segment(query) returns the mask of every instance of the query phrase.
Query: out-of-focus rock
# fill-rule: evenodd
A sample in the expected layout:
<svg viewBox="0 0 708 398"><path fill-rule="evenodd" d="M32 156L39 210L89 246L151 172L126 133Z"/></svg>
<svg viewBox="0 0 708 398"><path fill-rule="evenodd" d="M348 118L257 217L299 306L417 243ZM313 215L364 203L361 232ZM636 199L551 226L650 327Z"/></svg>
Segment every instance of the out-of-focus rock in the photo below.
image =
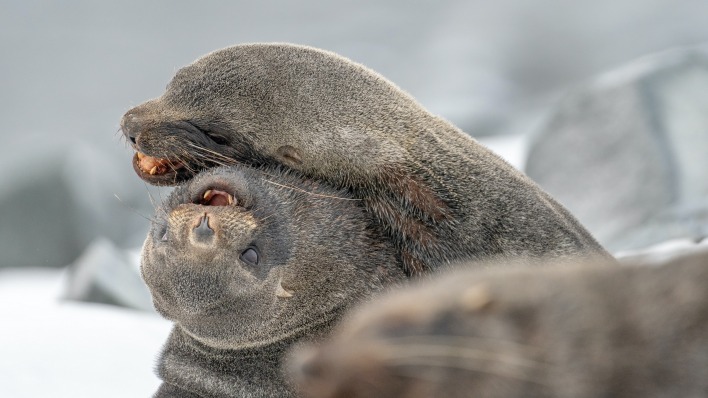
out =
<svg viewBox="0 0 708 398"><path fill-rule="evenodd" d="M704 47L671 51L645 58L617 71L606 74L571 94L560 103L545 126L532 140L525 169L526 173L563 204L611 251L641 248L669 239L681 238L700 239L708 234L708 92L708 53Z"/></svg>
<svg viewBox="0 0 708 398"><path fill-rule="evenodd" d="M0 268L14 266L64 266L75 258L80 249L76 236L74 208L66 205L70 200L71 194L61 178L60 159L45 159L46 171L23 173L23 179L14 178L6 171L5 181L11 181L11 185L0 194Z"/></svg>
<svg viewBox="0 0 708 398"><path fill-rule="evenodd" d="M158 188L148 186L134 175L130 163L132 150L118 151L100 144L83 141L58 141L44 145L43 136L30 136L8 137L6 144L19 149L0 159L0 267L62 267L73 262L97 236L104 236L123 248L136 247L143 242L155 209L148 198L152 196L157 203L164 195ZM113 145L120 149L120 141L114 140Z"/></svg>
<svg viewBox="0 0 708 398"><path fill-rule="evenodd" d="M151 296L139 273L137 257L117 248L108 240L104 238L98 238L87 249L69 268L63 299L108 304L148 311L153 311Z"/></svg>
<svg viewBox="0 0 708 398"><path fill-rule="evenodd" d="M0 157L0 268L15 266L62 266L68 264L80 253L81 247L76 238L76 225L74 207L70 205L72 195L63 178L62 167L64 163L67 143L59 141L52 145L45 145L41 134L4 137L3 146L15 149Z"/></svg>
<svg viewBox="0 0 708 398"><path fill-rule="evenodd" d="M141 245L146 236L150 221L155 212L154 206L165 197L158 188L149 186L137 177L131 167L132 150L115 151L96 145L79 142L70 149L63 168L63 179L69 188L72 204L76 210L77 238L83 248L97 236L104 236L122 247L135 247ZM114 145L121 146L118 140Z"/></svg>

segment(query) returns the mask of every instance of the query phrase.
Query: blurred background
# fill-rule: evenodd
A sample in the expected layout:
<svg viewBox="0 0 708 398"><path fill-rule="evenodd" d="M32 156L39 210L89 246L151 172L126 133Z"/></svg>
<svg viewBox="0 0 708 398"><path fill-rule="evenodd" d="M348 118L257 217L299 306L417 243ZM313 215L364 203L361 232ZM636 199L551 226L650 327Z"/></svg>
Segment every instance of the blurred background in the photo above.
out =
<svg viewBox="0 0 708 398"><path fill-rule="evenodd" d="M507 158L567 206L611 252L626 256L681 250L701 243L706 234L708 178L708 60L704 43L708 43L708 2L697 0L595 0L591 1L525 0L353 1L211 1L199 3L125 0L120 2L0 0L0 113L3 123L0 148L0 320L0 397L149 396L159 383L152 373L154 359L169 330L169 323L152 313L149 299L137 272L138 254L153 211L150 195L158 200L168 192L147 187L132 173L131 152L119 134L119 119L127 109L160 94L176 70L209 51L237 43L273 41L306 44L334 51L374 69L417 98L429 110L444 117Z"/></svg>

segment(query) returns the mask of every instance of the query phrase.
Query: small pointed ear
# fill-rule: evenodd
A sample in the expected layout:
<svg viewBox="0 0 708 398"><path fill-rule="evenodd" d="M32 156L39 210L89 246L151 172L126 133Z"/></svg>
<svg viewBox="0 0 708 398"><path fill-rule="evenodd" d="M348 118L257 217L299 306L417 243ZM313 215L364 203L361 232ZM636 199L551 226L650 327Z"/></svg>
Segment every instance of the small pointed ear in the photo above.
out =
<svg viewBox="0 0 708 398"><path fill-rule="evenodd" d="M292 167L296 167L302 164L302 161L300 151L296 148L289 145L285 145L277 148L277 154L280 158L281 162L286 165Z"/></svg>
<svg viewBox="0 0 708 398"><path fill-rule="evenodd" d="M275 295L280 298L290 298L293 296L293 292L287 290L282 286L282 282L278 284Z"/></svg>

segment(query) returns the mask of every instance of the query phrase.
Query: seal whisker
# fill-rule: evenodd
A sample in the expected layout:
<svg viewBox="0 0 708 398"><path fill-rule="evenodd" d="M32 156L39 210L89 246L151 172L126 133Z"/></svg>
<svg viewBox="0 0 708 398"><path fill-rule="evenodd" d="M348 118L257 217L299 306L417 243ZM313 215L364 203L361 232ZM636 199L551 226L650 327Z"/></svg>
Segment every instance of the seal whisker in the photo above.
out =
<svg viewBox="0 0 708 398"><path fill-rule="evenodd" d="M114 132L114 137L119 134L120 134L119 139L120 139L127 143L127 139L125 135L124 135L121 127L117 127L119 128Z"/></svg>
<svg viewBox="0 0 708 398"><path fill-rule="evenodd" d="M153 206L154 211L159 211L159 208L154 199L146 183L143 180L143 184L145 188L152 206Z"/></svg>
<svg viewBox="0 0 708 398"><path fill-rule="evenodd" d="M128 209L129 209L136 214L145 219L151 222L156 223L157 223L157 220L144 215L135 209L131 206L127 205L116 193L114 193L114 197L124 206Z"/></svg>
<svg viewBox="0 0 708 398"><path fill-rule="evenodd" d="M275 182L267 179L263 181L275 185L279 187L289 189L307 194L313 196L326 198L333 199L348 201L361 201L361 199L341 197L316 193L292 186Z"/></svg>
<svg viewBox="0 0 708 398"><path fill-rule="evenodd" d="M160 190L157 191L159 200L159 204L156 202L146 183L143 181L148 197L156 213L160 213L161 212L165 217L169 216L164 207L164 202L161 196Z"/></svg>
<svg viewBox="0 0 708 398"><path fill-rule="evenodd" d="M189 141L188 145L197 150L203 152L202 156L206 159L223 166L228 166L240 163L234 159L225 156L212 150L197 145ZM343 200L355 201L359 201L362 199L340 197L317 194L295 187L284 184L276 183L267 179L264 181L285 188L287 188L301 192L306 193L310 195ZM267 176L273 176L273 175L263 170L257 170L261 173ZM185 151L186 156L192 155ZM223 159L227 161L227 163L221 161ZM203 167L208 167L205 163Z"/></svg>
<svg viewBox="0 0 708 398"><path fill-rule="evenodd" d="M257 217L259 222L261 222L263 226L269 225L263 222L267 220L278 213L278 211L276 210L270 212L266 212L263 208L259 207L255 207L251 209L252 213Z"/></svg>
<svg viewBox="0 0 708 398"><path fill-rule="evenodd" d="M188 142L188 145L193 147L197 153L195 154L190 152L184 148L180 148L180 150L183 154L184 158L189 159L193 163L197 164L200 168L208 168L213 165L209 164L210 163L223 166L227 166L234 163L225 163L222 161L213 157L211 153L198 153L205 148L200 147Z"/></svg>
<svg viewBox="0 0 708 398"><path fill-rule="evenodd" d="M194 163L204 168L207 168L207 165L203 164L190 153L183 148L174 148L180 151L179 152L173 151L171 157L173 159L179 162L179 166L184 168L193 175L195 175L199 172L189 164ZM170 162L166 165L171 168L174 173L174 182L176 185L178 176L177 174L178 168L172 163Z"/></svg>
<svg viewBox="0 0 708 398"><path fill-rule="evenodd" d="M215 157L210 153L199 153L200 159L199 157L199 161L205 169L206 168L210 167L209 163L215 164L221 166L230 166L235 165L240 163L233 159L226 161L221 158Z"/></svg>
<svg viewBox="0 0 708 398"><path fill-rule="evenodd" d="M261 218L260 221L264 225L270 225L264 222L273 216L277 214L277 212L272 212L272 213L266 216Z"/></svg>
<svg viewBox="0 0 708 398"><path fill-rule="evenodd" d="M189 142L188 145L195 149L211 155L212 156L212 160L221 159L225 162L229 162L220 164L222 165L227 165L239 163L235 159L231 158L220 153L204 147L194 144L196 143Z"/></svg>

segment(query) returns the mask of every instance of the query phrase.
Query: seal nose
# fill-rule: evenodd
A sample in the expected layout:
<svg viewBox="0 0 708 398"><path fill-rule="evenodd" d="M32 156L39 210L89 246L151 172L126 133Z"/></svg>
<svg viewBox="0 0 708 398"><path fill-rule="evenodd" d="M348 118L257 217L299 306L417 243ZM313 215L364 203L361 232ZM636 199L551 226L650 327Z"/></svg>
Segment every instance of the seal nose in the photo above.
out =
<svg viewBox="0 0 708 398"><path fill-rule="evenodd" d="M198 225L192 228L191 233L191 240L196 243L207 245L210 245L214 239L215 234L213 229L210 227L209 223L210 219L208 214L204 213L198 221Z"/></svg>
<svg viewBox="0 0 708 398"><path fill-rule="evenodd" d="M121 129L128 140L134 145L136 144L136 140L140 130L140 118L136 114L134 109L127 112L123 117L121 121Z"/></svg>

